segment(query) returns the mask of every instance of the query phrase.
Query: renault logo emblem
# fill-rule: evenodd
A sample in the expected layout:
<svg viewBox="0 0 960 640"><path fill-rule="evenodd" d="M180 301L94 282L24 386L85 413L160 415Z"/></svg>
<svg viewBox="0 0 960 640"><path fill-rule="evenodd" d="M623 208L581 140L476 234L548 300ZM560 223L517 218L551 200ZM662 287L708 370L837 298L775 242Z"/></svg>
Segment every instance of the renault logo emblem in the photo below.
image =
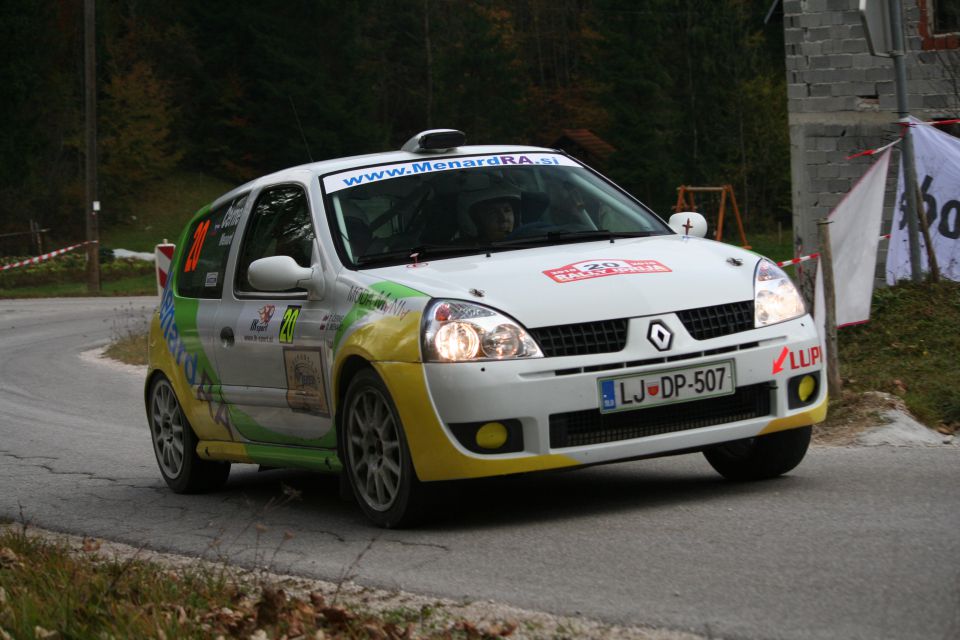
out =
<svg viewBox="0 0 960 640"><path fill-rule="evenodd" d="M650 323L648 331L648 339L653 346L659 351L666 351L671 348L673 335L671 331L658 319Z"/></svg>

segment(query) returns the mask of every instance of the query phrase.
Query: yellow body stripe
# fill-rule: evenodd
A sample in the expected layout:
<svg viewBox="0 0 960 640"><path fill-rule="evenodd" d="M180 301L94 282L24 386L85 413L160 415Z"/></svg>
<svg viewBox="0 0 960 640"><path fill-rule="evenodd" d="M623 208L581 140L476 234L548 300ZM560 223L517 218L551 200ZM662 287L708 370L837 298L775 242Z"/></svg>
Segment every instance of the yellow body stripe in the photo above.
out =
<svg viewBox="0 0 960 640"><path fill-rule="evenodd" d="M200 458L210 460L218 460L247 463L254 463L255 461L248 455L246 445L238 442L210 441L202 440L198 444L197 449L197 453Z"/></svg>
<svg viewBox="0 0 960 640"><path fill-rule="evenodd" d="M216 422L211 416L209 404L198 399L195 392L179 369L163 337L163 333L159 326L160 320L159 313L154 313L151 325L149 346L149 361L154 368L160 370L171 382L184 414L200 440L232 440L232 436L226 427Z"/></svg>
<svg viewBox="0 0 960 640"><path fill-rule="evenodd" d="M790 429L808 426L821 422L826 419L828 404L828 399L826 393L820 404L806 411L773 420L757 435L762 435Z"/></svg>
<svg viewBox="0 0 960 640"><path fill-rule="evenodd" d="M422 365L418 363L378 362L373 364L387 386L400 415L419 480L426 481L481 477L553 469L583 464L569 456L554 454L516 458L500 458L493 456L480 460L463 454L450 442L436 416L429 397Z"/></svg>

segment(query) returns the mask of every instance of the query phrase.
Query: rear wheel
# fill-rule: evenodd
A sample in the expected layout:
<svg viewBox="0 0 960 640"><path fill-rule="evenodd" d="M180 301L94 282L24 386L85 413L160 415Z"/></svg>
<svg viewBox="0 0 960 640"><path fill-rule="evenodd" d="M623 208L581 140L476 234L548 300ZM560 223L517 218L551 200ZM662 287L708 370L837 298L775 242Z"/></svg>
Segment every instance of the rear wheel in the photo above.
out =
<svg viewBox="0 0 960 640"><path fill-rule="evenodd" d="M352 380L347 391L340 434L342 445L344 470L355 497L367 517L380 527L393 528L408 526L416 521L422 513L423 489L415 473L399 415L384 383L372 369L360 371Z"/></svg>
<svg viewBox="0 0 960 640"><path fill-rule="evenodd" d="M737 481L761 480L779 476L795 468L802 460L808 448L813 427L808 426L718 445L704 451L704 455L713 468L727 479Z"/></svg>
<svg viewBox="0 0 960 640"><path fill-rule="evenodd" d="M152 385L149 394L148 414L154 451L162 476L170 488L177 493L199 493L219 488L227 481L231 463L203 460L197 455L196 450L198 440L184 414L172 386L166 377L159 375Z"/></svg>

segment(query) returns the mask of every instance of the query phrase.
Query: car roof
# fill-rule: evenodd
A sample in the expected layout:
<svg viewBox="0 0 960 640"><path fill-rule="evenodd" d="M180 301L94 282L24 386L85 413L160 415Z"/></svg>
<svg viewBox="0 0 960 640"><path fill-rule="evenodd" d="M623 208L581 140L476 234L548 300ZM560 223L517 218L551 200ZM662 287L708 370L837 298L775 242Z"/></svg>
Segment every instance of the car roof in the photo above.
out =
<svg viewBox="0 0 960 640"><path fill-rule="evenodd" d="M314 177L360 167L384 164L477 155L524 152L539 153L565 153L554 149L520 145L468 145L447 150L421 152L389 151L345 157L313 162L288 168L262 176L241 185L218 197L210 206L215 208L239 195L253 190L264 185L286 182L303 181Z"/></svg>

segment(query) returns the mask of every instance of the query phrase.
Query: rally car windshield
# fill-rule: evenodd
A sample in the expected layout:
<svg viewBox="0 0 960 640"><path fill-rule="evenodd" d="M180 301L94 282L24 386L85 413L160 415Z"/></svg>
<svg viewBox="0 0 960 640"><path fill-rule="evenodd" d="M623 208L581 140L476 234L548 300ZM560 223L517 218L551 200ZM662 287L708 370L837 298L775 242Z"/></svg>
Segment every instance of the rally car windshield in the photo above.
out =
<svg viewBox="0 0 960 640"><path fill-rule="evenodd" d="M641 237L673 233L659 218L611 184L566 156L546 153L510 154L443 158L358 169L323 177L327 208L344 257L349 265L361 268L490 252L628 237Z"/></svg>

